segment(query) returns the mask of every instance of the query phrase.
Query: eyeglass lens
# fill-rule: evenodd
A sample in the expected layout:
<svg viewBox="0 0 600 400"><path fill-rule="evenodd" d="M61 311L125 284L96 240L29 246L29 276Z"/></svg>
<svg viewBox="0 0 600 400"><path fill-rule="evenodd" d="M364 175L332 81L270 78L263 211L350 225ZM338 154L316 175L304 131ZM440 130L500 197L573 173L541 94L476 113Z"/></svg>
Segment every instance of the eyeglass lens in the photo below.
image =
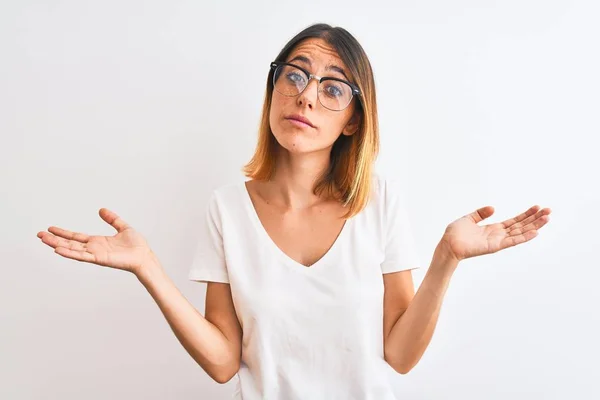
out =
<svg viewBox="0 0 600 400"><path fill-rule="evenodd" d="M343 82L332 80L325 80L319 83L318 94L319 100L324 107L333 110L342 110L348 106L353 96L351 87L347 84ZM295 96L301 93L306 87L309 81L307 76L301 69L288 65L280 65L275 72L274 77L274 88L280 93L287 96Z"/></svg>

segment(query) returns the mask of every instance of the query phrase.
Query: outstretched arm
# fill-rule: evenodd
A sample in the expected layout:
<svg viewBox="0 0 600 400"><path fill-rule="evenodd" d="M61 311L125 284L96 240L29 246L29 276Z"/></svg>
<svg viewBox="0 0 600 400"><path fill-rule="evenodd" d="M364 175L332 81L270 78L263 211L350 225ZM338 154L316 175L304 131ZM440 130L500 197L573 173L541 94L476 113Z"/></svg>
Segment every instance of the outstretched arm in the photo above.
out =
<svg viewBox="0 0 600 400"><path fill-rule="evenodd" d="M480 226L476 224L494 214L494 208L490 206L483 207L452 222L446 229L441 241L436 247L431 264L417 292L413 297L412 278L408 270L384 275L385 294L384 299L384 353L386 361L399 373L406 374L418 363L430 342L437 323L442 302L452 276L460 261L469 258L494 253L503 249L527 242L537 236L538 232L549 220L550 209L534 205L522 214L499 223Z"/></svg>
<svg viewBox="0 0 600 400"><path fill-rule="evenodd" d="M384 275L384 284L385 288L384 305L385 312L384 321L387 326L384 332L384 341L385 359L398 373L406 374L418 363L430 342L438 320L440 309L452 275L458 264L457 260L439 245L436 249L430 266L418 290L412 299L402 296L398 288L410 286L412 289L412 279L408 270Z"/></svg>

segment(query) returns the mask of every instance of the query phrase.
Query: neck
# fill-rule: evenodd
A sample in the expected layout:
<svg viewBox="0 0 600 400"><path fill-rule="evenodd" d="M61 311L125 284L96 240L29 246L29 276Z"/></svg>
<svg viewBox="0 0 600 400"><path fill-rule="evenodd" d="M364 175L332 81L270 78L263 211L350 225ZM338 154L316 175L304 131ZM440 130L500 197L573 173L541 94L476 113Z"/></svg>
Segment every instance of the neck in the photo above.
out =
<svg viewBox="0 0 600 400"><path fill-rule="evenodd" d="M325 151L312 153L308 154L292 154L286 151L281 151L277 160L275 173L269 183L269 198L279 206L290 209L301 209L310 207L325 200L314 194L313 189L318 179L328 167L330 158L329 154L330 148Z"/></svg>

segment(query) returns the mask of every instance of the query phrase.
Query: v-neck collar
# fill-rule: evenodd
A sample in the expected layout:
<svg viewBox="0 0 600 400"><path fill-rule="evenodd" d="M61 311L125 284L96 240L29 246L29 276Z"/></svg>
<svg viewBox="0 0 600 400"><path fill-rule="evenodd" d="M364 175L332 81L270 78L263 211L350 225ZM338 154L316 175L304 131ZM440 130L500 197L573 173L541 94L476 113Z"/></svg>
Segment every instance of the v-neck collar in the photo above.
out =
<svg viewBox="0 0 600 400"><path fill-rule="evenodd" d="M318 260L309 266L304 265L287 255L273 240L266 230L259 217L250 195L246 186L246 181L243 181L239 186L244 203L248 211L249 216L261 240L287 265L293 268L300 269L307 272L319 269L325 265L330 263L330 259L334 256L351 227L354 218L347 219L335 240L325 254Z"/></svg>

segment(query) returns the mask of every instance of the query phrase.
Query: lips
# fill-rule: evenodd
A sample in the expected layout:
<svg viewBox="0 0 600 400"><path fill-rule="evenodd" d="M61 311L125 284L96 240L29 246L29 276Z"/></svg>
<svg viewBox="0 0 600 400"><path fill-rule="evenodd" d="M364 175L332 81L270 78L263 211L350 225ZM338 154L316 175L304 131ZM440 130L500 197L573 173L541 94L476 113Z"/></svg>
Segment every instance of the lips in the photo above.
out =
<svg viewBox="0 0 600 400"><path fill-rule="evenodd" d="M314 128L314 126L308 118L302 116L297 114L293 114L286 117L286 119L289 119L299 121L304 123Z"/></svg>

